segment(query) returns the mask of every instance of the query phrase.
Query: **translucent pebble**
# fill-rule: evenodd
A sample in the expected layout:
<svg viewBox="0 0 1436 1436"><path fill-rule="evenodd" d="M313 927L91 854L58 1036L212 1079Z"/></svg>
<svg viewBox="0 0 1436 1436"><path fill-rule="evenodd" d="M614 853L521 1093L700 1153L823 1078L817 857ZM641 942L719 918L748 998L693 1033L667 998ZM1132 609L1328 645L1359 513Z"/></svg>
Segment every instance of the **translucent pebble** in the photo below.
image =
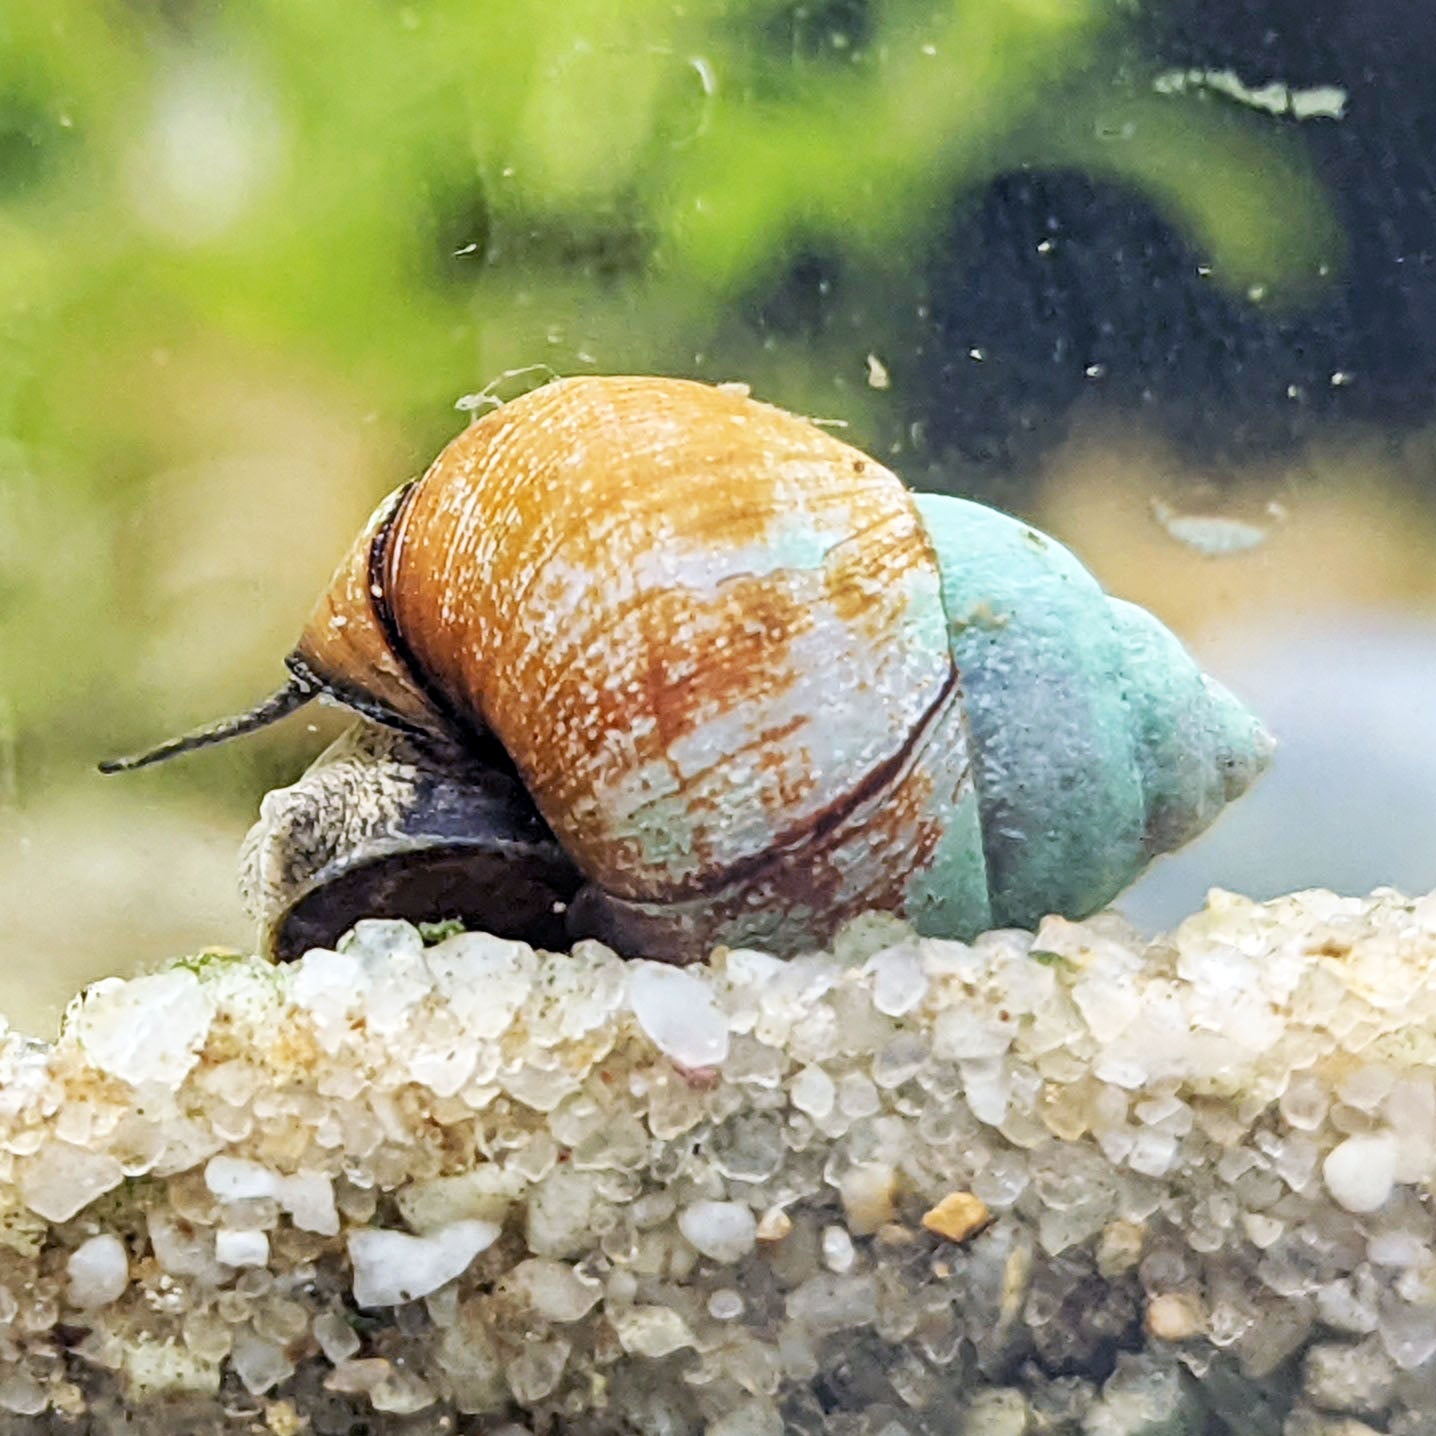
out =
<svg viewBox="0 0 1436 1436"><path fill-rule="evenodd" d="M1174 1292L1156 1295L1149 1300L1145 1320L1146 1331L1156 1339L1165 1342L1179 1342L1187 1340L1201 1331L1205 1324L1206 1314L1198 1297L1186 1292Z"/></svg>
<svg viewBox="0 0 1436 1436"><path fill-rule="evenodd" d="M1399 1230L1373 1233L1367 1241L1367 1257L1374 1265L1397 1268L1408 1268L1420 1265L1428 1260L1430 1252L1427 1240L1415 1232Z"/></svg>
<svg viewBox="0 0 1436 1436"><path fill-rule="evenodd" d="M594 1225L594 1212L599 1203L596 1174L575 1170L570 1166L556 1166L530 1191L526 1214L526 1235L529 1248L535 1254L559 1258L575 1256L587 1248Z"/></svg>
<svg viewBox="0 0 1436 1436"><path fill-rule="evenodd" d="M788 1030L787 1045L792 1057L804 1063L821 1063L834 1057L840 1048L840 1035L838 1018L834 1006L820 1001L795 1017Z"/></svg>
<svg viewBox="0 0 1436 1436"><path fill-rule="evenodd" d="M392 1366L388 1360L381 1358L350 1359L339 1363L324 1383L326 1390L344 1394L368 1394L391 1374Z"/></svg>
<svg viewBox="0 0 1436 1436"><path fill-rule="evenodd" d="M1125 1032L1138 1017L1141 1009L1141 999L1132 981L1124 974L1114 977L1095 972L1084 976L1072 986L1071 995L1093 1035L1102 1043L1111 1043Z"/></svg>
<svg viewBox="0 0 1436 1436"><path fill-rule="evenodd" d="M829 1332L872 1325L877 1317L877 1291L872 1277L867 1275L822 1273L812 1277L788 1294L785 1307L790 1318L802 1323L814 1332Z"/></svg>
<svg viewBox="0 0 1436 1436"><path fill-rule="evenodd" d="M1377 1331L1384 1349L1397 1366L1408 1371L1424 1366L1436 1353L1436 1306L1406 1302L1388 1297L1380 1303Z"/></svg>
<svg viewBox="0 0 1436 1436"><path fill-rule="evenodd" d="M68 1282L66 1295L70 1304L81 1309L91 1309L107 1305L121 1297L129 1282L129 1269L127 1252L122 1242L115 1235L101 1233L88 1239L72 1252L66 1263Z"/></svg>
<svg viewBox="0 0 1436 1436"><path fill-rule="evenodd" d="M1029 1170L1018 1154L1011 1154L1000 1151L980 1170L975 1173L972 1182L973 1192L990 1207L1001 1209L1011 1206L1027 1188L1029 1183Z"/></svg>
<svg viewBox="0 0 1436 1436"><path fill-rule="evenodd" d="M208 1284L218 1285L228 1274L216 1262L213 1253L213 1233L203 1228L193 1228L175 1221L168 1214L153 1210L148 1216L147 1225L151 1248L162 1270L173 1276L193 1276Z"/></svg>
<svg viewBox="0 0 1436 1436"><path fill-rule="evenodd" d="M660 1050L683 1067L694 1069L720 1065L728 1053L729 1030L708 983L680 969L652 962L633 962L628 973L628 1001L641 1028Z"/></svg>
<svg viewBox="0 0 1436 1436"><path fill-rule="evenodd" d="M735 1320L743 1314L746 1306L742 1297L737 1291L730 1288L719 1288L710 1295L708 1302L708 1313L716 1320L724 1321Z"/></svg>
<svg viewBox="0 0 1436 1436"><path fill-rule="evenodd" d="M1353 1345L1335 1342L1317 1342L1306 1351L1302 1365L1302 1393L1314 1404L1326 1410L1368 1414L1381 1412L1392 1396L1397 1371L1377 1342L1369 1341Z"/></svg>
<svg viewBox="0 0 1436 1436"><path fill-rule="evenodd" d="M1026 1436L1031 1430L1031 1412L1027 1400L1019 1390L1007 1386L975 1392L968 1405L962 1428L963 1436Z"/></svg>
<svg viewBox="0 0 1436 1436"><path fill-rule="evenodd" d="M989 1058L965 1061L960 1064L964 1086L964 1096L971 1111L978 1120L990 1126L999 1126L1006 1116L1011 1093L1011 1078L1007 1064L999 1055Z"/></svg>
<svg viewBox="0 0 1436 1436"><path fill-rule="evenodd" d="M1055 1255L1095 1237L1102 1227L1103 1209L1095 1204L1060 1212L1044 1208L1038 1216L1038 1241L1049 1254Z"/></svg>
<svg viewBox="0 0 1436 1436"><path fill-rule="evenodd" d="M301 1230L326 1235L338 1234L339 1223L332 1181L326 1174L315 1172L300 1172L281 1178L276 1194L280 1206L291 1216L294 1226Z"/></svg>
<svg viewBox="0 0 1436 1436"><path fill-rule="evenodd" d="M384 964L396 958L407 957L419 958L423 952L423 940L416 927L408 922L396 919L363 919L339 939L337 950L341 953L356 957L365 963Z"/></svg>
<svg viewBox="0 0 1436 1436"><path fill-rule="evenodd" d="M1337 1084L1336 1092L1342 1102L1368 1114L1376 1111L1386 1099L1395 1084L1398 1074L1392 1069L1383 1065L1366 1065L1347 1073Z"/></svg>
<svg viewBox="0 0 1436 1436"><path fill-rule="evenodd" d="M395 1368L369 1391L370 1404L377 1410L401 1415L411 1415L432 1405L437 1398L434 1389L413 1371ZM268 1424L273 1427L272 1419Z"/></svg>
<svg viewBox="0 0 1436 1436"><path fill-rule="evenodd" d="M1359 1335L1375 1331L1378 1324L1378 1288L1374 1275L1368 1267L1362 1267L1350 1276L1321 1285L1316 1292L1317 1311L1322 1321L1334 1330Z"/></svg>
<svg viewBox="0 0 1436 1436"><path fill-rule="evenodd" d="M871 1234L894 1218L897 1186L897 1176L892 1166L881 1161L854 1164L842 1174L837 1185L850 1231L859 1235Z"/></svg>
<svg viewBox="0 0 1436 1436"><path fill-rule="evenodd" d="M755 1039L744 1037L733 1043L723 1069L727 1081L774 1090L781 1084L787 1067L783 1052Z"/></svg>
<svg viewBox="0 0 1436 1436"><path fill-rule="evenodd" d="M940 1013L933 1027L932 1054L941 1061L955 1061L999 1057L1010 1048L1015 1025L1011 1020L976 1004L968 1003L947 1008Z"/></svg>
<svg viewBox="0 0 1436 1436"><path fill-rule="evenodd" d="M855 1249L851 1237L845 1228L835 1225L829 1225L824 1228L821 1235L820 1247L824 1265L831 1271L841 1274L851 1271L856 1259Z"/></svg>
<svg viewBox="0 0 1436 1436"><path fill-rule="evenodd" d="M106 1153L92 1152L63 1141L49 1140L20 1165L20 1193L29 1210L51 1222L66 1221L98 1197L120 1185L124 1174L119 1162Z"/></svg>
<svg viewBox="0 0 1436 1436"><path fill-rule="evenodd" d="M1436 1173L1436 1085L1430 1077L1421 1075L1397 1082L1383 1104L1383 1113L1389 1129L1397 1136L1401 1149L1396 1180L1415 1184L1429 1181Z"/></svg>
<svg viewBox="0 0 1436 1436"><path fill-rule="evenodd" d="M263 1394L293 1374L294 1366L283 1347L260 1337L251 1330L242 1329L235 1334L230 1357L230 1365L248 1392L255 1395Z"/></svg>
<svg viewBox="0 0 1436 1436"><path fill-rule="evenodd" d="M351 1324L334 1311L327 1311L320 1314L313 1323L313 1334L327 1360L335 1365L350 1358L361 1349L361 1340Z"/></svg>
<svg viewBox="0 0 1436 1436"><path fill-rule="evenodd" d="M918 1074L928 1056L928 1045L917 1033L899 1032L886 1042L872 1060L872 1077L880 1088L887 1090L903 1085Z"/></svg>
<svg viewBox="0 0 1436 1436"><path fill-rule="evenodd" d="M411 1231L424 1233L462 1219L501 1221L527 1184L518 1172L490 1163L483 1163L468 1171L409 1184L398 1193L398 1208Z"/></svg>
<svg viewBox="0 0 1436 1436"><path fill-rule="evenodd" d="M902 1016L916 1008L926 996L929 981L920 950L915 943L905 943L880 951L869 959L864 969L871 979L873 1004L879 1012L889 1016Z"/></svg>
<svg viewBox="0 0 1436 1436"><path fill-rule="evenodd" d="M1117 1356L1117 1369L1103 1385L1101 1395L1082 1423L1084 1436L1149 1436L1200 1430L1205 1420L1178 1367L1155 1356L1123 1352Z"/></svg>
<svg viewBox="0 0 1436 1436"><path fill-rule="evenodd" d="M770 1401L757 1396L741 1403L705 1427L704 1436L783 1436L785 1427L780 1410Z"/></svg>
<svg viewBox="0 0 1436 1436"><path fill-rule="evenodd" d="M581 1080L578 1074L561 1067L527 1063L502 1074L502 1089L519 1102L537 1112L551 1112L567 1097L577 1089Z"/></svg>
<svg viewBox="0 0 1436 1436"><path fill-rule="evenodd" d="M1321 1151L1315 1140L1301 1133L1292 1133L1286 1139L1272 1142L1267 1148L1277 1175L1294 1191L1303 1191L1314 1175Z"/></svg>
<svg viewBox="0 0 1436 1436"><path fill-rule="evenodd" d="M1139 1130L1127 1158L1128 1164L1133 1170L1152 1177L1162 1177L1171 1167L1176 1157L1178 1148L1176 1138L1169 1133L1148 1127Z"/></svg>
<svg viewBox="0 0 1436 1436"><path fill-rule="evenodd" d="M428 1294L464 1272L474 1257L491 1246L502 1230L497 1223L471 1220L455 1222L424 1237L393 1230L366 1228L349 1233L348 1248L353 1270L354 1303L361 1307L383 1306L407 1302Z"/></svg>
<svg viewBox="0 0 1436 1436"><path fill-rule="evenodd" d="M918 943L925 969L930 976L956 979L962 982L975 982L985 974L986 964L970 945L956 940L922 939Z"/></svg>
<svg viewBox="0 0 1436 1436"><path fill-rule="evenodd" d="M520 1262L509 1274L507 1280L520 1292L539 1315L549 1321L563 1323L575 1321L587 1314L599 1301L603 1293L602 1285L594 1279L582 1277L570 1264L546 1258L533 1258Z"/></svg>
<svg viewBox="0 0 1436 1436"><path fill-rule="evenodd" d="M221 1227L215 1231L215 1257L223 1265L233 1267L265 1266L269 1259L269 1240L265 1231Z"/></svg>
<svg viewBox="0 0 1436 1436"><path fill-rule="evenodd" d="M278 1295L273 1295L256 1305L254 1320L255 1329L264 1337L287 1347L299 1341L309 1333L309 1312L305 1303Z"/></svg>
<svg viewBox="0 0 1436 1436"><path fill-rule="evenodd" d="M13 1368L0 1375L0 1409L21 1416L35 1416L45 1411L49 1403L45 1387L34 1375L24 1368Z"/></svg>
<svg viewBox="0 0 1436 1436"><path fill-rule="evenodd" d="M192 1310L186 1314L182 1323L182 1333L185 1346L199 1360L207 1362L220 1362L229 1354L233 1343L233 1331L216 1311Z"/></svg>
<svg viewBox="0 0 1436 1436"><path fill-rule="evenodd" d="M819 1119L826 1117L832 1110L835 1102L836 1092L835 1084L822 1067L813 1065L803 1068L792 1081L789 1090L792 1103L799 1110Z"/></svg>
<svg viewBox="0 0 1436 1436"><path fill-rule="evenodd" d="M620 1343L627 1352L657 1359L694 1344L694 1336L688 1325L677 1312L666 1306L647 1305L633 1307L617 1313L610 1318Z"/></svg>
<svg viewBox="0 0 1436 1436"><path fill-rule="evenodd" d="M1398 1152L1396 1140L1388 1133L1355 1134L1341 1143L1328 1154L1322 1166L1323 1179L1329 1194L1338 1205L1353 1213L1369 1213L1378 1210L1390 1196L1394 1186Z"/></svg>
<svg viewBox="0 0 1436 1436"><path fill-rule="evenodd" d="M1322 1085L1312 1077L1294 1077L1278 1102L1278 1106L1289 1125L1301 1132L1315 1132L1327 1118L1327 1110L1332 1101Z"/></svg>
<svg viewBox="0 0 1436 1436"><path fill-rule="evenodd" d="M1274 1244L1284 1233L1286 1223L1259 1212L1243 1212L1241 1216L1242 1227L1249 1240L1260 1250L1265 1250Z"/></svg>
<svg viewBox="0 0 1436 1436"><path fill-rule="evenodd" d="M838 962L844 966L855 966L882 950L912 940L912 928L895 914L872 910L858 915L846 922L836 935L833 944L833 953Z"/></svg>
<svg viewBox="0 0 1436 1436"><path fill-rule="evenodd" d="M222 1201L231 1202L275 1195L279 1184L279 1175L258 1162L218 1154L206 1164L204 1171L206 1187Z"/></svg>
<svg viewBox="0 0 1436 1436"><path fill-rule="evenodd" d="M757 1238L757 1224L750 1207L738 1202L700 1201L689 1205L680 1212L678 1222L680 1230L687 1241L702 1254L717 1262L730 1263L740 1260L754 1249Z"/></svg>
<svg viewBox="0 0 1436 1436"><path fill-rule="evenodd" d="M871 1079L861 1073L851 1072L844 1075L837 1084L838 1107L849 1118L859 1118L869 1116L879 1110L880 1100L878 1089Z"/></svg>
<svg viewBox="0 0 1436 1436"><path fill-rule="evenodd" d="M478 933L461 933L440 942L423 954L450 1011L468 1036L484 1040L497 1038L508 1029L533 988L538 968L536 954L526 945Z"/></svg>
<svg viewBox="0 0 1436 1436"><path fill-rule="evenodd" d="M325 1051L336 1052L348 1034L348 1014L359 1004L368 986L368 979L358 958L353 954L314 949L304 955L290 971L290 996L297 1006L309 1013Z"/></svg>
<svg viewBox="0 0 1436 1436"><path fill-rule="evenodd" d="M1146 1238L1146 1227L1120 1218L1103 1228L1096 1252L1097 1269L1106 1278L1116 1277L1136 1267L1141 1258Z"/></svg>
<svg viewBox="0 0 1436 1436"><path fill-rule="evenodd" d="M535 1404L550 1395L558 1385L571 1353L571 1343L560 1338L542 1342L525 1344L507 1369L508 1380L515 1399L524 1404Z"/></svg>
<svg viewBox="0 0 1436 1436"><path fill-rule="evenodd" d="M178 1085L197 1061L215 1011L214 998L193 972L182 968L127 980L110 978L89 988L75 1018L75 1029L84 1048L99 1069L134 1085L156 1081L171 1087Z"/></svg>
<svg viewBox="0 0 1436 1436"><path fill-rule="evenodd" d="M719 1172L730 1179L752 1182L764 1181L780 1169L786 1154L783 1128L775 1118L763 1113L744 1113L730 1118L713 1131L708 1143L708 1152Z"/></svg>
<svg viewBox="0 0 1436 1436"><path fill-rule="evenodd" d="M763 1213L757 1224L756 1233L758 1240L765 1242L778 1242L789 1236L793 1230L793 1221L781 1207L772 1207Z"/></svg>

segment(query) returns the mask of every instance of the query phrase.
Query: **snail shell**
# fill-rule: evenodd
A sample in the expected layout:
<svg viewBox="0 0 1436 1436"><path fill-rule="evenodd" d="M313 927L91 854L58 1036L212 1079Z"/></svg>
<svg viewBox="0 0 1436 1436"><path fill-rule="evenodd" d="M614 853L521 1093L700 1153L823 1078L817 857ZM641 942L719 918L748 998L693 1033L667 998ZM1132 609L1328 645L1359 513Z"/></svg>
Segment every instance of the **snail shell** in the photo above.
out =
<svg viewBox="0 0 1436 1436"><path fill-rule="evenodd" d="M372 745L360 764L414 763L432 783L465 767L512 776L509 838L535 819L576 875L568 933L599 933L628 951L686 961L722 940L792 951L824 941L846 918L871 907L900 911L925 933L965 935L993 923L1033 923L1047 910L1086 913L1109 899L1156 853L1186 840L1261 769L1269 744L1258 724L1146 614L1108 599L1067 551L1024 525L973 503L912 493L884 466L803 420L729 390L667 378L620 377L561 380L484 416L452 442L422 477L381 504L318 604L289 663L293 681L257 712L129 764L245 730L321 693L404 735L411 746L399 758ZM334 859L350 866L371 838L348 833ZM389 835L423 830L423 816L389 822Z"/></svg>

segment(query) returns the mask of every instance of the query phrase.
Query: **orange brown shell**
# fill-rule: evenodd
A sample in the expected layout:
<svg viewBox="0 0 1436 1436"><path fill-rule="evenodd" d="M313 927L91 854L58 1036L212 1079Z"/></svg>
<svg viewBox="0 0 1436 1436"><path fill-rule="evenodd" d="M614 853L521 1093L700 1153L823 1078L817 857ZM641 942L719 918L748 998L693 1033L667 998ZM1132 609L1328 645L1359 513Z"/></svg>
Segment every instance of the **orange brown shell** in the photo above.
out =
<svg viewBox="0 0 1436 1436"><path fill-rule="evenodd" d="M315 612L295 660L346 702L357 692L404 724L455 735L491 733L509 754L536 805L580 870L612 897L641 904L688 900L737 887L784 853L801 868L805 852L827 875L806 901L858 905L868 863L907 854L909 873L942 838L929 808L969 783L956 670L950 655L936 560L909 493L892 472L808 422L729 390L669 378L592 378L557 381L478 419L367 529ZM840 836L876 797L907 826L852 848ZM942 729L940 773L915 758L914 745Z"/></svg>

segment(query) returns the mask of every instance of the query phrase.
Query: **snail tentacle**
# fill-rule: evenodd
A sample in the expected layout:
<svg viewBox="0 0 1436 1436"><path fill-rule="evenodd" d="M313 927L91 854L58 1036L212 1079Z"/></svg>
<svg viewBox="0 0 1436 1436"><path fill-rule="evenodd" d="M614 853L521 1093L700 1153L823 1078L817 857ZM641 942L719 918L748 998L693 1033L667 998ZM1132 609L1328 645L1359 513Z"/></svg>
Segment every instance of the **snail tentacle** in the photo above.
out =
<svg viewBox="0 0 1436 1436"><path fill-rule="evenodd" d="M210 723L136 754L102 761L98 765L99 772L107 774L132 771L193 751L251 733L274 723L296 711L318 696L320 689L306 676L292 672L288 681L279 689L247 712Z"/></svg>

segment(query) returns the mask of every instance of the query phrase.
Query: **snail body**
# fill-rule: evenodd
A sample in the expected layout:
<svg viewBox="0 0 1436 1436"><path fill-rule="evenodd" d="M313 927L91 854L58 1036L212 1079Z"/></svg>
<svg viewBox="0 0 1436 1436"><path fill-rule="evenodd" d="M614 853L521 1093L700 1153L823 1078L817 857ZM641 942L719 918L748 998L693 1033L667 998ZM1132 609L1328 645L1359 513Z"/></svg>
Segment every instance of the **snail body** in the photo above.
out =
<svg viewBox="0 0 1436 1436"><path fill-rule="evenodd" d="M1152 858L1200 830L1263 766L1268 743L1258 724L1147 615L1108 597L1065 549L1017 521L966 501L912 493L884 466L805 421L729 390L669 378L590 378L557 381L482 417L452 442L421 478L384 501L337 572L288 661L292 681L262 708L119 767L234 735L319 695L352 707L383 732L344 755L345 773L372 772L384 814L286 886L280 855L297 844L293 815L253 841L272 944L288 907L383 855L391 880L401 851L415 874L462 822L463 794L505 780L505 814L567 912L568 935L599 934L628 952L686 961L725 941L790 952L821 943L847 918L870 907L900 911L923 933L966 936L994 923L1031 924L1051 909L1078 916L1104 904ZM473 855L495 853L494 805L484 798ZM483 897L502 923L503 891L489 873ZM405 799L403 770L428 797Z"/></svg>

